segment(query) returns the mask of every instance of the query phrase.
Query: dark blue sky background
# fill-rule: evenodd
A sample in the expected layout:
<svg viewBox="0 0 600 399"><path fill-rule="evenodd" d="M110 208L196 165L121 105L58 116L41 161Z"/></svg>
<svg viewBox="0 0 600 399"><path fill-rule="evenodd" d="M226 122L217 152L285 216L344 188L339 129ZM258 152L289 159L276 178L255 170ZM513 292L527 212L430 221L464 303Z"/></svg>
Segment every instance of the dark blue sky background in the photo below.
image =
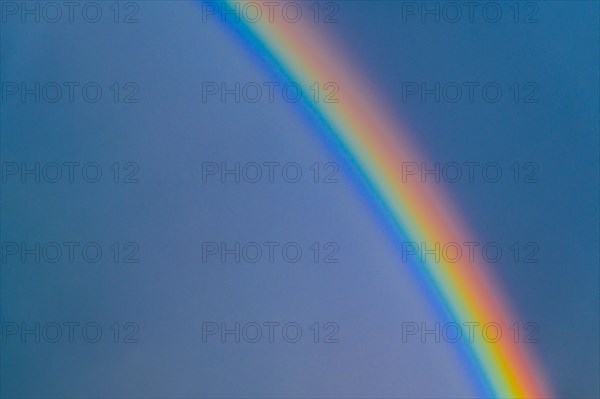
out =
<svg viewBox="0 0 600 399"><path fill-rule="evenodd" d="M295 183L221 184L218 180L202 183L202 162L299 162L309 174L308 165L339 161L297 105L279 101L274 104L202 102L202 82L261 82L273 80L272 72L217 20L204 23L198 2L139 2L138 24L84 23L33 24L11 19L1 25L1 82L97 81L106 89L114 82L135 82L139 87L139 104L115 104L108 95L98 103L24 104L14 99L1 103L2 162L100 162L107 177L114 162L139 164L139 184L112 184L109 177L97 184L21 184L14 180L1 184L2 242L99 241L107 248L114 241L139 243L140 263L123 266L106 259L97 264L37 264L13 259L1 265L1 322L97 321L104 327L106 339L92 346L83 342L34 345L13 340L2 344L2 395L9 397L258 397L477 397L472 380L453 343L402 343L402 321L439 321L433 304L399 258L395 246L341 163L338 184ZM500 3L504 14L498 23L489 23L477 12L474 21L436 22L411 15L403 21L402 1L339 1L338 24L319 25L383 98L432 162L497 162L506 177L497 183L476 182L441 183L480 242L500 242L505 249L516 241L537 243L539 263L514 263L508 255L492 267L521 319L539 324L539 344L533 345L560 397L594 398L599 396L599 132L598 2L537 2L536 23L514 23L510 3ZM296 321L306 328L315 322L335 321L340 328L338 345L316 345L308 338L298 344L233 345L200 341L201 323L205 321ZM200 249L203 241L298 241L305 249L315 241L338 243L340 264L289 263L227 264L202 262ZM403 82L466 82L496 82L505 90L499 103L487 103L476 90L475 102L420 102L418 97L403 101ZM140 324L140 343L114 346L108 325L132 320ZM537 183L512 183L509 166L516 162L537 164ZM508 88L515 82L536 84L538 103L514 103Z"/></svg>

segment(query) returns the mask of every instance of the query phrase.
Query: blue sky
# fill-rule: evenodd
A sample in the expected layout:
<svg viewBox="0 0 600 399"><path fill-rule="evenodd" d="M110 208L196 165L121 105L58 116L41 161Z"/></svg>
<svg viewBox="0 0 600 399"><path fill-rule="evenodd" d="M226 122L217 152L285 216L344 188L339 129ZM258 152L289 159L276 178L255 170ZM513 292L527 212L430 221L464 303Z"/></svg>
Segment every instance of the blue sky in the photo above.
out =
<svg viewBox="0 0 600 399"><path fill-rule="evenodd" d="M2 24L2 82L97 82L105 94L100 102L24 103L13 97L1 104L2 163L97 162L104 172L101 182L20 183L15 178L2 183L2 242L99 242L105 252L100 262L37 263L12 257L1 268L2 323L98 322L105 332L100 343L24 343L12 338L2 343L2 396L200 397L306 396L321 397L476 397L478 393L455 345L401 341L402 322L439 322L436 310L397 253L397 248L352 180L344 161L328 148L299 106L282 101L263 103L202 102L203 82L263 82L273 80L272 73L215 19L204 22L197 2L139 2L138 24L115 24L107 7L100 23L21 23L13 18ZM598 397L599 257L598 4L593 2L538 2L539 9L520 9L519 24L505 3L501 20L492 24L476 14L474 22L438 23L404 14L400 2L340 2L336 23L319 25L323 34L333 38L406 125L431 162L499 163L506 178L497 183L475 182L442 183L481 242L497 242L507 249L513 242L538 244L537 263L503 261L493 266L521 319L539 324L539 343L534 345L560 397ZM248 344L201 342L202 322L298 322L304 329L303 341ZM283 181L235 184L201 180L203 163L297 162L306 177L294 185ZM300 262L221 263L217 258L202 262L202 242L272 242L300 244L305 255ZM504 89L502 100L491 104L477 95L473 103L403 99L406 82L430 85L460 82L496 83ZM134 344L113 343L113 323L136 322L140 341ZM340 343L314 343L310 325L336 322ZM338 164L338 184L315 184L310 180L313 165ZM112 243L137 243L139 263L113 263ZM310 245L336 243L340 263L314 263ZM510 165L537 164L537 183L512 182ZM113 102L115 81L123 94L131 82L138 86L137 103ZM128 161L137 164L139 183L122 184ZM519 81L520 102L513 102L511 87ZM522 103L533 87L537 103ZM121 173L118 184L112 182L115 161ZM537 23L525 24L520 20L534 12Z"/></svg>

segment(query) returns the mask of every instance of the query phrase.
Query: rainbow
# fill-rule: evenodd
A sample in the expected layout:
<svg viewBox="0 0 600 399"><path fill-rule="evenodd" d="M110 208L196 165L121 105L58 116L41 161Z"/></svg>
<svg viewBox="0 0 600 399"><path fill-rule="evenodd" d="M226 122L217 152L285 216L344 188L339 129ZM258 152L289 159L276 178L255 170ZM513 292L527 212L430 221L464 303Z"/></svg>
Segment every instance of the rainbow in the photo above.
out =
<svg viewBox="0 0 600 399"><path fill-rule="evenodd" d="M308 92L315 82L336 82L339 88L338 103L305 101L327 136L326 140L333 141L358 173L361 181L375 198L399 237L408 237L412 242L425 243L431 249L436 243L463 242L475 241L444 194L434 185L403 179L403 162L425 159L408 139L408 135L364 81L335 50L335 46L317 34L316 24L290 23L277 15L271 20L265 17L255 22L244 20L238 0L205 1L205 7L226 7L229 19L227 25L234 28L250 46L280 74L289 81L298 84ZM517 321L494 277L483 265L441 262L423 262L418 265L418 274L433 293L451 320L460 324L477 322L482 325L492 322L506 328ZM502 339L497 342L481 339L475 339L466 344L473 370L473 377L483 397L512 398L552 398L551 391L540 366L525 346L510 339ZM252 1L260 6L264 17L269 11L264 3ZM240 22L233 21L237 13Z"/></svg>

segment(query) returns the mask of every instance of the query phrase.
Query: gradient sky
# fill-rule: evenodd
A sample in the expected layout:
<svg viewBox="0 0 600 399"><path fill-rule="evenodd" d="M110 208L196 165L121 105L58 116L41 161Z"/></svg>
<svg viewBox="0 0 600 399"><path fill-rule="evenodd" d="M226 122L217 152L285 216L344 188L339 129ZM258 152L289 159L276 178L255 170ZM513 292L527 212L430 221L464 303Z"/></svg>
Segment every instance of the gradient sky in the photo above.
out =
<svg viewBox="0 0 600 399"><path fill-rule="evenodd" d="M1 275L1 322L97 321L105 328L101 343L26 344L13 339L1 344L1 395L8 397L441 397L474 397L478 395L454 343L403 343L400 336L402 321L439 322L434 306L397 255L396 248L340 158L325 145L315 123L295 104L202 102L202 82L272 82L272 72L225 27L213 18L204 23L198 2L140 2L139 23L127 25L104 19L99 23L24 24L12 19L1 25L1 82L96 81L106 88L115 82L134 82L140 87L138 104L113 104L108 97L98 103L23 104L14 99L1 103L1 162L99 162L108 175L111 163L136 162L140 167L138 184L96 183L21 184L13 180L1 184L2 242L99 241L106 249L113 241L139 243L139 264L115 264L106 258L96 264L2 262ZM522 319L538 323L540 342L534 346L560 397L598 397L599 253L598 4L593 2L540 2L537 24L491 23L420 23L418 18L402 21L402 4L388 1L340 1L339 23L317 26L326 35L333 38L414 135L414 139L433 162L497 162L505 167L515 162L536 162L540 167L538 184L464 182L443 185L480 241L539 243L539 264L502 262L493 266ZM201 244L206 241L296 241L306 248L314 242L336 242L340 248L338 264L290 263L226 264L202 261ZM402 83L435 81L524 82L537 83L539 104L403 102ZM202 321L296 321L306 328L315 322L336 322L340 328L338 344L312 344L307 329L300 343L223 344L217 341L201 342ZM339 184L315 184L307 179L297 183L222 184L215 180L202 183L202 162L272 162L310 164L340 163ZM109 326L116 321L140 324L139 344L112 344Z"/></svg>

